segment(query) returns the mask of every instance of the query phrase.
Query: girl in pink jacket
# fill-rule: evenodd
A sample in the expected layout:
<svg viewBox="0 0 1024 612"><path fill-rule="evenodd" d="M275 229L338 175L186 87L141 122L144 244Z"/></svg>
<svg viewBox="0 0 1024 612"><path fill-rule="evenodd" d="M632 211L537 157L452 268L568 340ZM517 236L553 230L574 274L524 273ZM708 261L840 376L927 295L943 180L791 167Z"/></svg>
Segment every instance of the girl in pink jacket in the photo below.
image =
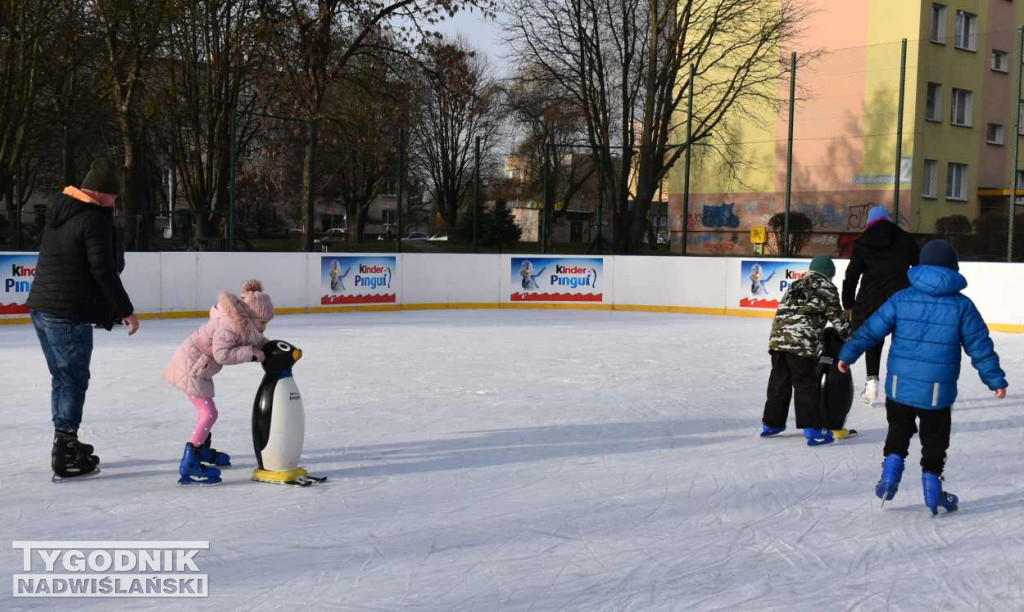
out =
<svg viewBox="0 0 1024 612"><path fill-rule="evenodd" d="M198 419L190 441L186 444L179 471L179 484L215 484L221 481L220 470L213 466L230 466L230 456L212 449L210 430L219 416L213 400L214 394L213 378L224 366L250 362L263 362L264 356L261 347L266 343L262 332L274 315L274 309L270 296L262 292L262 284L257 279L244 282L240 297L224 291L210 311L210 320L189 336L176 352L163 378L185 393L198 411Z"/></svg>

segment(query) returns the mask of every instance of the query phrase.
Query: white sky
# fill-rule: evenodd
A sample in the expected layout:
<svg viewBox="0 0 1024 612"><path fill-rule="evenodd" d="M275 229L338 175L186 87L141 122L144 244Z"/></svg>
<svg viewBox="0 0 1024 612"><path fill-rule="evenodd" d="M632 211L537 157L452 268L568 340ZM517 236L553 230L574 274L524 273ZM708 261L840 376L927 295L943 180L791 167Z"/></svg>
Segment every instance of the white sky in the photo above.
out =
<svg viewBox="0 0 1024 612"><path fill-rule="evenodd" d="M508 62L506 58L507 51L501 40L501 33L499 24L494 20L484 18L479 10L470 8L458 12L455 17L440 24L440 30L450 35L464 34L477 50L484 52L489 58L499 77L505 75Z"/></svg>

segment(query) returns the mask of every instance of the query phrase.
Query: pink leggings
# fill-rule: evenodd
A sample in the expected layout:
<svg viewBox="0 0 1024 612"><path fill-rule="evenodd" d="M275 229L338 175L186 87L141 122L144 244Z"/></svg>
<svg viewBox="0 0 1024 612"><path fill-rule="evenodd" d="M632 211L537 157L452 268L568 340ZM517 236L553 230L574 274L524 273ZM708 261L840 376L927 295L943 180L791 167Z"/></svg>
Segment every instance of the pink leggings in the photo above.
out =
<svg viewBox="0 0 1024 612"><path fill-rule="evenodd" d="M205 443L206 439L218 417L218 412L212 398L204 398L189 396L190 400L198 412L196 425L191 437L191 443L197 447Z"/></svg>

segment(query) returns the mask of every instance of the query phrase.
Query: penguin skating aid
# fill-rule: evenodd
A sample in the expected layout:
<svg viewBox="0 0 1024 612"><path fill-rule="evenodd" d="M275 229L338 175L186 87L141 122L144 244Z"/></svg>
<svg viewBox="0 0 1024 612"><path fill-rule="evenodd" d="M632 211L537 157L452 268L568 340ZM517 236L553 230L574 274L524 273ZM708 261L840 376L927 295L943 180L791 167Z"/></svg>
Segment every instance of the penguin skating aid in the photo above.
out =
<svg viewBox="0 0 1024 612"><path fill-rule="evenodd" d="M304 412L301 396L292 375L292 368L302 355L302 351L285 341L271 340L262 349L265 356L263 367L265 373L254 402L252 417L252 433L255 453L258 465L252 476L254 481L305 486L325 481L326 477L312 477L299 465L304 439Z"/></svg>

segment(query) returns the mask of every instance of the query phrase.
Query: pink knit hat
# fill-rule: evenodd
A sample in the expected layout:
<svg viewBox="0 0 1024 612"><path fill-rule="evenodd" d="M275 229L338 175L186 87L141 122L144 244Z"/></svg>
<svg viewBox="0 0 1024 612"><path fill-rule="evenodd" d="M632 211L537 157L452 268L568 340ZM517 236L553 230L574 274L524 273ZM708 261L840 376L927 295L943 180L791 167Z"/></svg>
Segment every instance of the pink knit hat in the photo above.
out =
<svg viewBox="0 0 1024 612"><path fill-rule="evenodd" d="M268 322L274 318L274 307L272 302L270 296L263 292L262 283L258 280L253 279L247 281L243 284L242 291L240 298L249 308L257 318L263 321Z"/></svg>

